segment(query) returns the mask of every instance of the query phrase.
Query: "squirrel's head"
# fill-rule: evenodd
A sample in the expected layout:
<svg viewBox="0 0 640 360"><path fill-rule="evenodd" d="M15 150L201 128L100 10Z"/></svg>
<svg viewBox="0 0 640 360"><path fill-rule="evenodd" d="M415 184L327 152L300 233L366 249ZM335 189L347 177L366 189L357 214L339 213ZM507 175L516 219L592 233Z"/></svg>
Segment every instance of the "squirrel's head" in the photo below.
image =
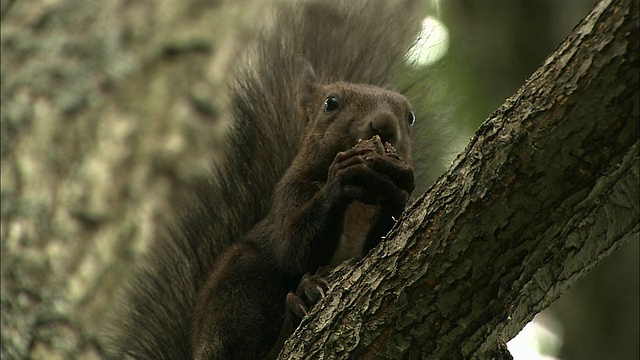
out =
<svg viewBox="0 0 640 360"><path fill-rule="evenodd" d="M415 116L407 99L399 93L379 87L370 85L339 82L327 85L318 84L311 65L304 61L302 79L298 94L298 100L301 112L308 122L305 142L305 146L311 146L319 152L319 156L326 157L331 160L338 152L347 150L355 145L361 139L365 140L377 135L385 142L391 143L399 154L406 162L411 163L411 128L415 120Z"/></svg>

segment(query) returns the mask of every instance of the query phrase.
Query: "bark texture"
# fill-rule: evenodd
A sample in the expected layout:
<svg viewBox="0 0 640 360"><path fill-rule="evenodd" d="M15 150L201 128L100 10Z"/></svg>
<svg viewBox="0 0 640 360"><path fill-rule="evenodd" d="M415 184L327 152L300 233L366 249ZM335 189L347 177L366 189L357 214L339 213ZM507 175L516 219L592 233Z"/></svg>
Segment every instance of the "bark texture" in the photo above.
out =
<svg viewBox="0 0 640 360"><path fill-rule="evenodd" d="M333 358L494 358L504 342L514 337L525 324L603 259L627 241L638 239L640 215L639 192L638 0L601 1L588 16L529 79L526 84L483 124L469 145L431 189L416 202L383 244L361 262L346 264L332 274L332 290L292 336L280 357L285 359L303 356Z"/></svg>
<svg viewBox="0 0 640 360"><path fill-rule="evenodd" d="M98 335L114 303L114 294L156 232L160 228L182 190L197 176L204 174L219 147L224 126L225 72L242 42L236 42L246 27L232 24L262 7L247 6L245 1L208 1L161 2L108 0L100 1L2 1L2 46L1 82L2 118L1 144L2 226L2 359L91 359L104 357L103 342ZM216 25L229 31L212 31L212 23Z"/></svg>

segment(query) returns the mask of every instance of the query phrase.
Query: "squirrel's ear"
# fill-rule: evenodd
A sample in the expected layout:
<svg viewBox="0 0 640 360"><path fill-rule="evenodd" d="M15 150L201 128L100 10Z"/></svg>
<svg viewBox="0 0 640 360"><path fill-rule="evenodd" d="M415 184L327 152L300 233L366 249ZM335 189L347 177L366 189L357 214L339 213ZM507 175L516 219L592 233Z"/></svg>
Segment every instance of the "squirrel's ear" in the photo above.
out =
<svg viewBox="0 0 640 360"><path fill-rule="evenodd" d="M301 77L305 80L311 83L316 83L316 75L313 67L307 59L302 56L296 56L296 66Z"/></svg>
<svg viewBox="0 0 640 360"><path fill-rule="evenodd" d="M318 91L318 86L316 83L316 76L312 66L304 57L298 56L296 59L296 66L300 75L300 79L298 91L298 104L309 120L315 115L315 106L316 94Z"/></svg>

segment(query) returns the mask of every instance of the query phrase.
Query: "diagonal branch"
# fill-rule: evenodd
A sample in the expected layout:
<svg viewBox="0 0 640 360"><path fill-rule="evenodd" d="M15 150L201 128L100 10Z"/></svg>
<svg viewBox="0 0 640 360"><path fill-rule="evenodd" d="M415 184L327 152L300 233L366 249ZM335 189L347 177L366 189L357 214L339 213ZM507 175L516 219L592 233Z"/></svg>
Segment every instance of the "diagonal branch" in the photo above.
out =
<svg viewBox="0 0 640 360"><path fill-rule="evenodd" d="M537 313L546 307L605 257L640 232L638 145L639 126L638 23L638 0L603 0L531 77L526 84L482 125L471 142L446 173L412 207L384 243L358 263L345 264L332 273L332 290L304 321L286 345L281 358L319 357L388 358L486 358L496 345L513 337Z"/></svg>

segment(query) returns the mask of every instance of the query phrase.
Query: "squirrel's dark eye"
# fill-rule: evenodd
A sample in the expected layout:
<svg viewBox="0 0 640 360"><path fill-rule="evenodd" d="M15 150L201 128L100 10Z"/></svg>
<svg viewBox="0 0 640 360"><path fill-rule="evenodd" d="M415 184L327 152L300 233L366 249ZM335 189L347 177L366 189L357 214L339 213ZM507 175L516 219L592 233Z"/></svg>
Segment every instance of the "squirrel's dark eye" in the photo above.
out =
<svg viewBox="0 0 640 360"><path fill-rule="evenodd" d="M325 100L323 107L323 111L326 112L330 112L337 109L339 105L338 99L334 96L328 96Z"/></svg>
<svg viewBox="0 0 640 360"><path fill-rule="evenodd" d="M415 115L413 112L414 111L409 111L407 115L407 121L410 126L413 126L416 120Z"/></svg>

